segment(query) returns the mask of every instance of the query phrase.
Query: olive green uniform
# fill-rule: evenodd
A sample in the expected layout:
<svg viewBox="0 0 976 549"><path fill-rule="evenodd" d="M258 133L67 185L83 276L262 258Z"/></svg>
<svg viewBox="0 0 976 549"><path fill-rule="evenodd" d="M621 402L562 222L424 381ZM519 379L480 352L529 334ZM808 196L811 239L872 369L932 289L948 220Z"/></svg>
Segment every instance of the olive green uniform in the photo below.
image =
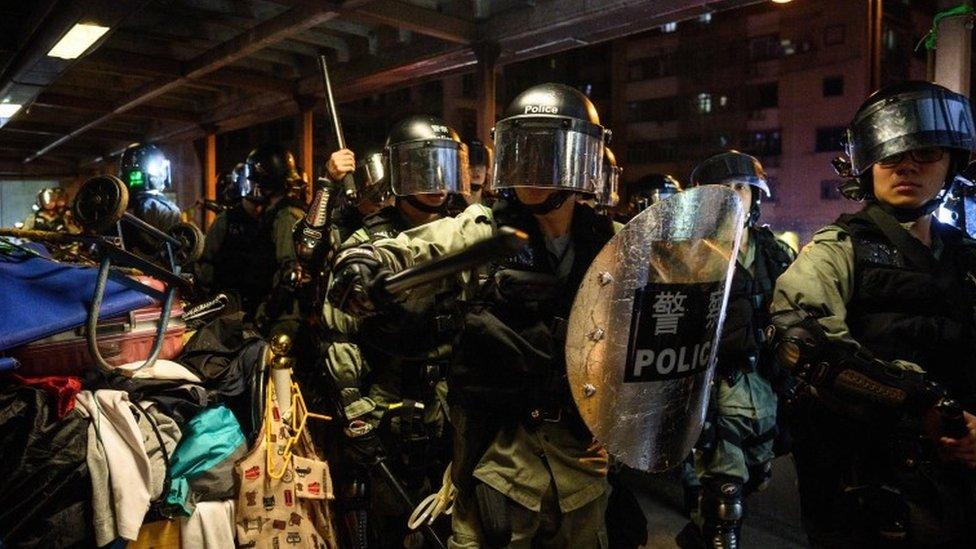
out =
<svg viewBox="0 0 976 549"><path fill-rule="evenodd" d="M392 455L397 449L384 447L392 469L412 497L417 501L438 488L430 479L440 479L448 462L449 433L446 397L447 387L441 374L433 374L437 379L431 379L432 387L420 389L414 379L406 380L407 376L415 376L418 371L395 354L407 347L391 333L373 330L369 325L373 319L361 321L336 309L326 302L322 311L330 342L326 349L326 366L337 387L345 421L365 421L375 430L385 418L390 421L389 433L400 440L400 427L415 418L422 422L427 442L417 443L428 456L408 472L399 467L401 456ZM384 479L371 474L369 509L372 534L382 546L401 546L406 522L403 504ZM364 226L353 232L341 247L349 247L392 236L409 227L409 221L394 207L390 206L365 219ZM426 309L432 306L432 300L409 300L399 305L410 318L425 318ZM448 344L431 349L421 349L432 364L446 361L451 348ZM434 327L417 323L412 327L423 332L433 331ZM413 399L423 406L423 410L403 405ZM442 291L449 289L449 282L435 287ZM406 339L417 334L412 330L407 330Z"/></svg>
<svg viewBox="0 0 976 549"><path fill-rule="evenodd" d="M274 257L279 270L274 277L274 285L277 285L281 273L280 269L289 263L296 261L297 256L294 248L293 233L296 223L302 219L305 213L297 204L299 202L286 198L282 198L282 204L277 203L262 214L261 222L269 224L269 229L274 248ZM270 338L277 334L287 334L293 336L297 333L300 322L299 304L296 300L292 300L273 318L269 318L267 303L261 305L256 315L256 319L259 326L267 326L267 332Z"/></svg>
<svg viewBox="0 0 976 549"><path fill-rule="evenodd" d="M847 305L853 295L854 275L854 249L849 235L839 226L829 225L813 234L812 242L805 246L789 269L778 280L769 312L774 315L783 311L799 310L815 313L818 321L829 339L858 347L859 343L854 340L846 323ZM916 364L902 360L894 360L893 365L909 370L922 371ZM933 256L940 257L941 243L934 239L932 247ZM909 228L913 223L905 223L903 227Z"/></svg>
<svg viewBox="0 0 976 549"><path fill-rule="evenodd" d="M776 427L777 396L769 380L761 372L754 370L740 372L731 379L727 375L716 376L713 393L715 412L715 446L708 451L696 453L695 469L699 477L722 475L739 479L744 484L750 480L750 470L773 460L773 439L770 435ZM754 236L739 253L738 260L740 266L755 277L758 243Z"/></svg>
<svg viewBox="0 0 976 549"><path fill-rule="evenodd" d="M499 430L474 467L472 476L506 496L512 524L512 547L528 547L534 542L549 546L599 547L607 545L603 512L606 506L608 457L605 449L593 439L583 440L575 433L567 421L543 421L531 430L522 424ZM492 210L475 203L453 218L447 218L401 233L397 238L377 241L373 244L386 266L397 271L465 247L491 236L495 229ZM452 547L483 547L478 515L473 499L459 497L453 517ZM556 269L556 276L566 277L574 259L571 244ZM456 414L452 408L452 419L460 432L464 432L463 424L470 419Z"/></svg>
<svg viewBox="0 0 976 549"><path fill-rule="evenodd" d="M873 537L895 522L889 517L905 512L898 520L899 528L907 528L909 543L945 543L960 534L956 529L967 522L958 516L964 509L957 492L962 484L958 480L946 482L945 471L954 471L951 465L943 465L922 453L914 458L920 465L912 468L910 460L894 457L911 451L913 435L902 435L896 426L884 422L871 424L830 413L832 407L820 400L808 399L798 403L799 419L795 451L804 524L812 543L818 547L854 547L874 543ZM802 311L814 317L830 340L878 356L884 349L868 349L852 335L850 320L855 315L858 292L869 291L860 288L859 269L873 268L887 276L905 271L904 267L891 267L884 262L901 261L900 248L868 247L860 248L880 250L877 257L859 256L852 234L839 225L830 225L817 232L792 266L778 281L771 309L772 313ZM932 245L927 249L945 275L953 263L942 264L941 259L947 248L940 235L947 230L932 221ZM891 356L885 356L895 368L925 373L921 365ZM952 350L955 346L947 333L928 340L928 345ZM866 490L857 501L843 496L850 490ZM875 326L879 330L895 330L897 323L891 322ZM958 360L949 365L955 372L966 366ZM965 295L947 296L949 301L964 302ZM910 230L913 223L902 223L904 230ZM863 463L870 455L874 465ZM934 362L927 367L946 366ZM953 250L957 255L961 247L957 245Z"/></svg>

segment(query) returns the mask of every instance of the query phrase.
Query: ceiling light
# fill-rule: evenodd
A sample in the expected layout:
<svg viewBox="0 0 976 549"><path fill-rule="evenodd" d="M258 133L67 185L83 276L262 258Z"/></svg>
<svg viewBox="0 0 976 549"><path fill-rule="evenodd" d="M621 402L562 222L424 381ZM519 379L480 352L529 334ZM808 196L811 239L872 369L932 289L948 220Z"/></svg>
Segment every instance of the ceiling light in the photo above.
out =
<svg viewBox="0 0 976 549"><path fill-rule="evenodd" d="M66 59L74 59L79 57L93 44L107 32L110 28L92 24L83 24L79 23L74 25L57 43L48 53L48 56Z"/></svg>
<svg viewBox="0 0 976 549"><path fill-rule="evenodd" d="M20 110L22 106L21 104L9 103L3 102L5 103L0 103L0 119L8 119L12 117Z"/></svg>
<svg viewBox="0 0 976 549"><path fill-rule="evenodd" d="M793 0L772 0L773 3L782 4L790 3Z"/></svg>

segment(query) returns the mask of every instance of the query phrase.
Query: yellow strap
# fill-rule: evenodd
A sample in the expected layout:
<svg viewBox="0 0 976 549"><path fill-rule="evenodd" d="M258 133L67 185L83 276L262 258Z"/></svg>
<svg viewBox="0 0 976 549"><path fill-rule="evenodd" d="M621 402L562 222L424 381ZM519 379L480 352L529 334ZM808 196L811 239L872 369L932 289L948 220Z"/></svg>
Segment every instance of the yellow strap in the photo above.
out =
<svg viewBox="0 0 976 549"><path fill-rule="evenodd" d="M283 477L292 458L293 448L303 433L308 418L328 421L332 419L330 416L309 412L306 407L303 396L297 383L291 382L291 388L292 400L290 409L286 415L290 416L291 423L290 428L293 434L289 436L282 455L283 462L280 470L275 471L273 465L273 445L269 438L272 432L272 422L275 390L273 378L269 378L266 394L266 411L265 415L266 427L265 431L266 449L266 468L268 477L278 481Z"/></svg>

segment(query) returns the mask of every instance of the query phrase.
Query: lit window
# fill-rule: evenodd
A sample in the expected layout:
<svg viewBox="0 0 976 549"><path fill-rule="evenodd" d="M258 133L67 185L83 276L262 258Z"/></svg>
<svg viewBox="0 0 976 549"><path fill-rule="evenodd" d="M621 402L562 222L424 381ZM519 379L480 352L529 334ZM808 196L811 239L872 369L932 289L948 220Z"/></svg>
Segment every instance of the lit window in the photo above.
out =
<svg viewBox="0 0 976 549"><path fill-rule="evenodd" d="M787 56L795 54L796 50L795 46L790 39L784 39L780 41L783 55Z"/></svg>
<svg viewBox="0 0 976 549"><path fill-rule="evenodd" d="M719 106L723 108L727 106L728 104L728 97L725 95L721 95L718 100L718 102Z"/></svg>
<svg viewBox="0 0 976 549"><path fill-rule="evenodd" d="M698 19L700 23L705 24L707 24L711 22L712 18L712 14L710 13L705 13L700 15Z"/></svg>
<svg viewBox="0 0 976 549"><path fill-rule="evenodd" d="M662 32L667 33L672 33L676 31L677 29L677 22L669 22L664 24L661 28Z"/></svg>
<svg viewBox="0 0 976 549"><path fill-rule="evenodd" d="M712 112L712 99L711 94L707 93L700 93L697 97L697 109L700 114L706 114Z"/></svg>

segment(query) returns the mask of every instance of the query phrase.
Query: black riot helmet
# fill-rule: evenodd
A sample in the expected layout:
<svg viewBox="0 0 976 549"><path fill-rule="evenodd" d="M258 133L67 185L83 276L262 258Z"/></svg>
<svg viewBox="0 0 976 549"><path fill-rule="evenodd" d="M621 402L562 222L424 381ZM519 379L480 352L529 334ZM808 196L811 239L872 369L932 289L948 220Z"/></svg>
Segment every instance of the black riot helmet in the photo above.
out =
<svg viewBox="0 0 976 549"><path fill-rule="evenodd" d="M759 217L762 194L770 195L767 176L760 162L753 156L733 150L712 156L703 161L695 167L691 174L691 186L718 184L730 186L737 184L747 184L753 187L752 198L748 215L746 221L746 226L753 226Z"/></svg>
<svg viewBox="0 0 976 549"><path fill-rule="evenodd" d="M628 187L628 196L629 210L632 215L636 215L652 205L673 196L682 190L680 182L673 176L669 174L652 173L644 176Z"/></svg>
<svg viewBox="0 0 976 549"><path fill-rule="evenodd" d="M156 145L148 144L132 143L124 150L121 157L119 167L119 177L128 187L131 192L161 192L169 188L171 181L171 173L170 162Z"/></svg>
<svg viewBox="0 0 976 549"><path fill-rule="evenodd" d="M390 198L393 193L389 182L386 156L379 147L366 148L365 153L357 163L355 181L357 189L357 197L361 200L368 200L376 204L381 204Z"/></svg>
<svg viewBox="0 0 976 549"><path fill-rule="evenodd" d="M598 208L607 209L615 208L619 203L619 183L623 168L618 165L616 159L615 155L609 147L604 147L603 182L596 198L596 205Z"/></svg>
<svg viewBox="0 0 976 549"><path fill-rule="evenodd" d="M528 187L577 192L596 195L602 186L604 153L605 144L609 142L610 131L601 126L596 108L587 96L572 87L554 82L531 87L520 94L513 100L493 130L495 153L491 187L496 190L518 187Z"/></svg>
<svg viewBox="0 0 976 549"><path fill-rule="evenodd" d="M467 148L455 131L439 118L427 115L415 115L402 120L393 127L388 136L384 150L387 158L389 183L395 196L403 196L442 192L462 194L468 194L470 182Z"/></svg>
<svg viewBox="0 0 976 549"><path fill-rule="evenodd" d="M284 193L295 186L302 180L297 170L295 158L292 152L277 144L265 144L251 151L246 159L244 168L245 176L242 181L241 196L254 202L261 203L267 202L272 196Z"/></svg>
<svg viewBox="0 0 976 549"><path fill-rule="evenodd" d="M949 186L968 161L970 153L976 148L972 110L968 98L939 85L924 81L905 81L885 87L871 95L859 108L845 134L845 149L849 160L837 159L833 162L838 173L851 179L840 189L846 198L857 200L873 197L872 166L880 160L916 149L939 147L949 150L952 157L945 184ZM906 212L908 218L915 218L935 210L943 199L941 195L915 212Z"/></svg>

